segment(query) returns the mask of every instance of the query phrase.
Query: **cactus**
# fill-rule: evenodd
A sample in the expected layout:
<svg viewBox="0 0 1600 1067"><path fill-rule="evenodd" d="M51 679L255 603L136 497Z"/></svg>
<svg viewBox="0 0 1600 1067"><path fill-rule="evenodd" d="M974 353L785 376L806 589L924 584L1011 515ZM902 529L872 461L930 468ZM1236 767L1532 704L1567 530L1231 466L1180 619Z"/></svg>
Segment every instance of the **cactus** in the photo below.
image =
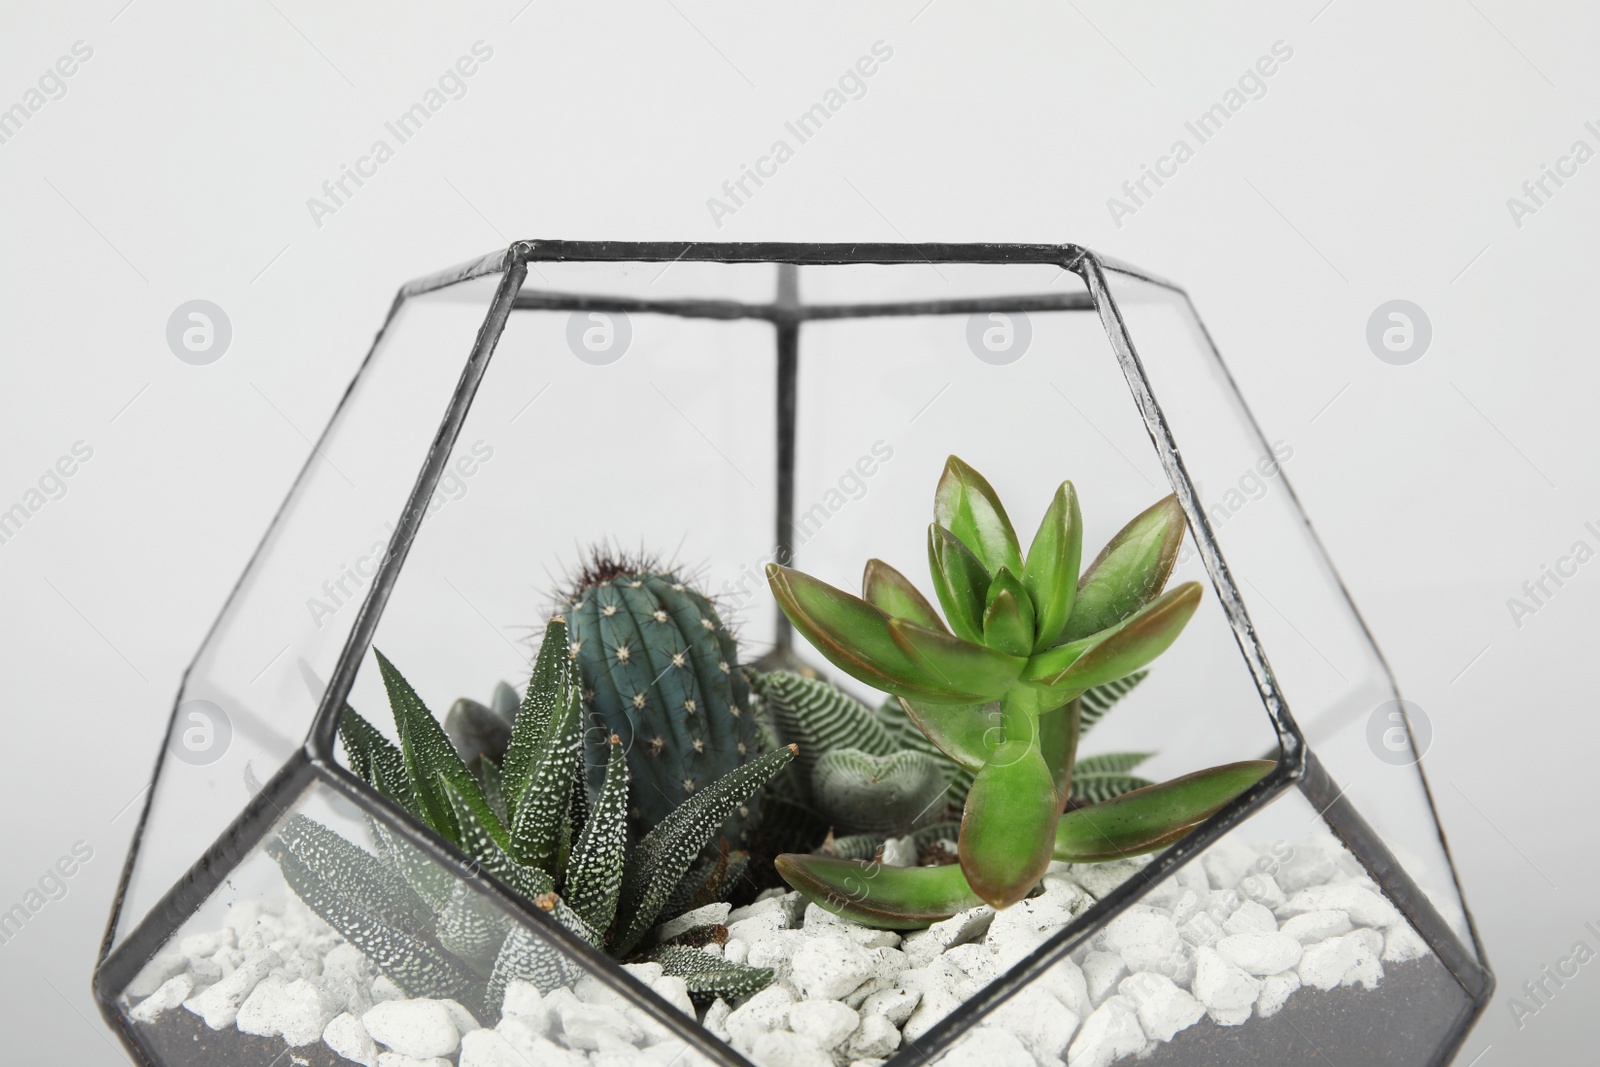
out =
<svg viewBox="0 0 1600 1067"><path fill-rule="evenodd" d="M602 729L592 731L591 747L613 734L620 736L634 783L630 811L636 827L654 825L699 789L758 757L759 744L747 683L739 664L737 645L708 598L673 571L660 571L641 559L618 559L596 552L565 596L562 612L571 635L571 651L582 679L584 702ZM724 831L735 842L745 842L755 815L755 800L737 810Z"/></svg>
<svg viewBox="0 0 1600 1067"><path fill-rule="evenodd" d="M747 995L772 980L772 970L725 962L651 943L657 922L717 892L732 862L726 849L709 871L695 864L732 811L793 759L793 748L781 748L706 784L630 846L627 812L630 771L619 737L611 736L600 786L591 798L583 773L580 702L564 624L558 618L548 628L525 696L517 712L502 767L480 752L475 773L413 688L381 653L377 657L401 741L397 747L349 706L341 714L340 737L353 772L461 850L470 863L521 894L583 940L619 959L651 959L684 978L696 1000ZM567 957L379 822L369 818L376 856L304 815L292 815L265 847L299 897L411 996L454 998L487 1020L496 1018L507 982L529 980L547 991L581 976Z"/></svg>

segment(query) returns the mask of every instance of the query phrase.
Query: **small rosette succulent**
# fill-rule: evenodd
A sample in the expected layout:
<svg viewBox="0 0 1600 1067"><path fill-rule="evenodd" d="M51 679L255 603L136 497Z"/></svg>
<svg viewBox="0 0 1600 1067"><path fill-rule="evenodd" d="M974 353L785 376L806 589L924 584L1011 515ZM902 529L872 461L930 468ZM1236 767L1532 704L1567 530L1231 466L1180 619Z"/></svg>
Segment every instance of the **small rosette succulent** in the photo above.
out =
<svg viewBox="0 0 1600 1067"><path fill-rule="evenodd" d="M1183 513L1170 495L1130 521L1080 574L1083 520L1072 483L1059 487L1025 555L995 490L976 470L952 456L938 482L927 556L940 614L906 577L881 560L868 561L859 598L787 567L769 565L768 582L783 612L825 658L860 682L894 695L921 734L972 777L960 824L957 867L897 868L828 856L780 856L776 867L788 882L825 908L877 926L922 926L982 900L1002 909L1027 895L1053 859L1089 862L1156 850L1176 840L1265 774L1271 762L1249 761L1146 787L1066 813L1086 691L1137 673L1172 645L1196 610L1203 590L1194 581L1165 590L1185 530Z"/></svg>

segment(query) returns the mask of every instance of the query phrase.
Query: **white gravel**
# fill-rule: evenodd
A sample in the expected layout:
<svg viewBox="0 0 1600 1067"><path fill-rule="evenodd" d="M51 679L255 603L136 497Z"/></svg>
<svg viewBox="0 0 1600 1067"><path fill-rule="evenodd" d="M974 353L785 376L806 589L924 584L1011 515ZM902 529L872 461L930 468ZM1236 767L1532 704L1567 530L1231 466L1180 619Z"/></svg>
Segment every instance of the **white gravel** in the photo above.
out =
<svg viewBox="0 0 1600 1067"><path fill-rule="evenodd" d="M1284 850L1225 842L1146 894L1087 943L998 1008L947 1052L942 1067L1101 1067L1155 1048L1206 1017L1225 1027L1274 1016L1291 999L1341 987L1378 988L1386 966L1418 959L1430 950L1342 849L1326 838ZM349 1063L382 1067L703 1067L666 1029L594 978L545 994L526 982L510 983L498 1025L488 1029L455 1001L409 997L296 899L236 905L222 929L185 935L152 960L129 987L127 1002L134 1021L157 1025L169 1011L191 1011L211 1027L279 1037L296 1048L320 1041ZM1001 913L979 906L923 930L901 934L847 923L790 893L771 892L747 907L712 904L665 925L664 936L722 922L730 936L710 954L775 969L775 983L738 1004L717 1001L697 1012L683 979L664 976L656 963L625 965L639 980L762 1067L878 1067L1145 865L1136 860L1084 866L1053 864L1036 895Z"/></svg>

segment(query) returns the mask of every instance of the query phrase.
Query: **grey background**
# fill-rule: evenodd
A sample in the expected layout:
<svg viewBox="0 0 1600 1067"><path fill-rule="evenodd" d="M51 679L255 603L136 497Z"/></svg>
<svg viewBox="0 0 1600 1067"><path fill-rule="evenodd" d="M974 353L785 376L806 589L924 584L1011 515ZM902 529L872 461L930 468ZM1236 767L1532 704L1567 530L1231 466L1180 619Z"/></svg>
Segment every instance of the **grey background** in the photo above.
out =
<svg viewBox="0 0 1600 1067"><path fill-rule="evenodd" d="M776 13L707 0L355 5L259 0L232 5L112 0L78 5L6 5L0 16L0 109L18 102L80 40L93 54L0 148L1 508L12 505L79 440L94 454L0 551L0 686L6 735L0 747L0 906L8 907L81 840L93 856L0 955L0 996L10 1058L41 1063L121 1063L88 1000L88 977L112 888L179 676L403 281L521 237L1078 241L1185 282L1268 433L1295 447L1293 480L1406 690L1433 722L1428 768L1502 990L1460 1059L1463 1064L1587 1061L1600 980L1591 964L1519 1029L1506 1000L1600 921L1591 825L1600 562L1589 562L1518 625L1506 602L1580 539L1600 548L1600 490L1594 471L1593 247L1600 204L1600 161L1591 161L1519 220L1506 202L1581 139L1600 150L1600 78L1591 59L1600 13L1570 5L1451 0L1395 6L1360 0L1227 4L816 4ZM894 58L747 203L717 225L705 203L880 39ZM494 49L467 86L335 213L315 221L306 204L478 40ZM1294 51L1253 98L1133 213L1115 220L1107 204L1250 68L1280 40ZM1395 298L1416 302L1432 319L1432 347L1410 366L1382 363L1365 343L1369 314ZM195 298L216 302L232 320L232 346L206 367L182 362L166 346L168 316Z"/></svg>

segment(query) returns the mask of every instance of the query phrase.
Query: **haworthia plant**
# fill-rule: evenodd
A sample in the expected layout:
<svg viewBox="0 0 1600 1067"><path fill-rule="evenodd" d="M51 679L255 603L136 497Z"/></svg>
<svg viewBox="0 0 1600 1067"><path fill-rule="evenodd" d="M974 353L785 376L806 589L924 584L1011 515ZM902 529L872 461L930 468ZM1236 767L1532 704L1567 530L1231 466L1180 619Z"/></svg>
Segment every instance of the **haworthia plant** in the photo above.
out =
<svg viewBox="0 0 1600 1067"><path fill-rule="evenodd" d="M1116 796L1110 844L1098 851L1091 840L1102 823L1094 803L1062 815L1072 796L1074 764L1088 690L1130 679L1173 644L1198 607L1202 588L1193 581L1163 592L1185 533L1184 516L1174 496L1158 502L1124 526L1081 573L1082 517L1072 482L1058 487L1026 554L992 485L971 467L952 455L937 485L927 556L940 614L906 577L882 561L868 562L860 598L775 563L766 570L775 599L795 627L830 662L862 683L899 697L909 717L932 744L974 777L965 797L958 846L959 868L873 868L872 862L799 855L780 856L776 866L788 882L822 906L879 926L919 925L945 915L971 894L1000 909L1026 897L1053 858L1103 859L1164 846L1213 813L1218 790L1236 796L1265 774L1271 763L1241 764ZM1066 841L1058 839L1058 823L1070 827Z"/></svg>
<svg viewBox="0 0 1600 1067"><path fill-rule="evenodd" d="M726 850L709 872L696 862L732 812L794 758L794 748L784 746L705 784L630 848L628 809L630 772L620 738L611 736L599 785L591 797L582 765L580 696L564 622L556 618L546 631L527 691L515 715L502 767L486 752L478 752L474 773L411 685L380 652L377 657L401 744L395 745L350 707L342 714L340 734L352 771L462 851L469 862L527 898L574 934L619 959L656 959L703 1000L744 995L770 982L772 971L721 961L708 969L700 959L649 942L655 924L722 885L730 867ZM376 856L305 816L294 815L267 846L300 898L410 995L454 998L484 1017L496 1018L505 986L514 979L530 981L547 991L577 978L576 966L547 937L512 921L499 907L377 821L370 820Z"/></svg>

